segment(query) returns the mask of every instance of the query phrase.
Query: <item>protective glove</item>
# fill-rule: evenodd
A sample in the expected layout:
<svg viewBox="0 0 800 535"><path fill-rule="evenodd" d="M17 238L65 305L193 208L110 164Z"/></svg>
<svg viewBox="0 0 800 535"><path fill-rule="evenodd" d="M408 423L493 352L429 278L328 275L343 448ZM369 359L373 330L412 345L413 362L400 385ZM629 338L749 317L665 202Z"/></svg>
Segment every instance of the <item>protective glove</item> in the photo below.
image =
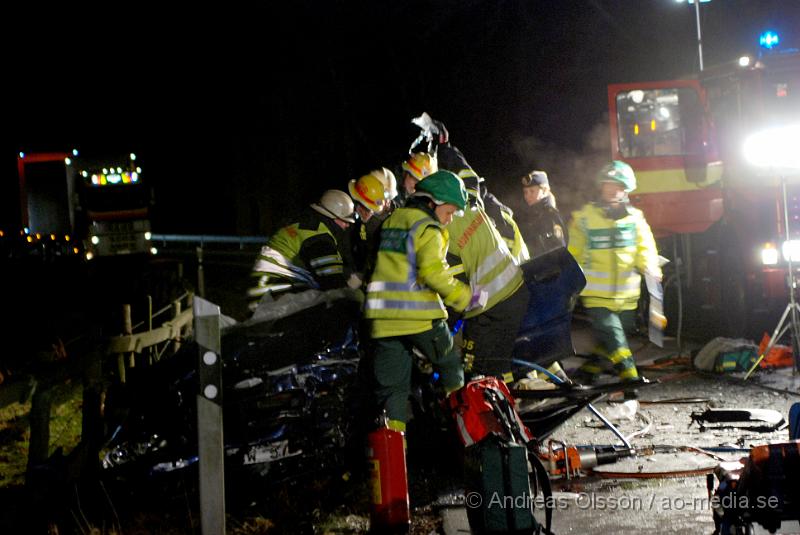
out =
<svg viewBox="0 0 800 535"><path fill-rule="evenodd" d="M363 281L363 274L353 272L350 276L347 281L347 286L352 289L358 289L362 287Z"/></svg>
<svg viewBox="0 0 800 535"><path fill-rule="evenodd" d="M489 296L487 291L484 290L479 286L475 288L469 304L465 310L468 311L478 308L483 308L487 304Z"/></svg>
<svg viewBox="0 0 800 535"><path fill-rule="evenodd" d="M443 122L436 120L432 120L432 126L431 130L433 134L437 136L437 142L440 144L446 144L449 140L449 133L445 126Z"/></svg>

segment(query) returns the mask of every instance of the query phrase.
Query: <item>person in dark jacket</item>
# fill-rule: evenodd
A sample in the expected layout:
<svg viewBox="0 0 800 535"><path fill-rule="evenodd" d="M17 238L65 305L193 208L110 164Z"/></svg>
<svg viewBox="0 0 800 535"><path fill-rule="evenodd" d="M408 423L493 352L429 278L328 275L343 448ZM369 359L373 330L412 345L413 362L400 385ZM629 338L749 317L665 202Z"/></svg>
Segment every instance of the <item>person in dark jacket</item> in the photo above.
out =
<svg viewBox="0 0 800 535"><path fill-rule="evenodd" d="M464 180L467 190L476 198L507 245L516 264L520 265L530 259L529 253L512 210L486 189L484 178L478 175L466 160L462 152L449 142L449 134L442 123L438 121L433 121L440 131L438 151L439 168L451 170Z"/></svg>
<svg viewBox="0 0 800 535"><path fill-rule="evenodd" d="M558 248L567 246L568 240L568 233L556 205L555 198L551 191L547 174L543 171L534 170L521 178L524 198L527 206L519 215L521 231L530 253L531 259Z"/></svg>
<svg viewBox="0 0 800 535"><path fill-rule="evenodd" d="M356 223L351 226L349 235L355 269L352 280L347 281L352 288L360 287L362 282L372 269L378 246L377 241L381 222L386 218L377 217L385 210L387 203L387 194L382 177L385 172L391 172L383 168L372 171L356 180L354 179L349 182L348 188L355 205L355 211L358 217ZM372 221L377 219L377 225Z"/></svg>

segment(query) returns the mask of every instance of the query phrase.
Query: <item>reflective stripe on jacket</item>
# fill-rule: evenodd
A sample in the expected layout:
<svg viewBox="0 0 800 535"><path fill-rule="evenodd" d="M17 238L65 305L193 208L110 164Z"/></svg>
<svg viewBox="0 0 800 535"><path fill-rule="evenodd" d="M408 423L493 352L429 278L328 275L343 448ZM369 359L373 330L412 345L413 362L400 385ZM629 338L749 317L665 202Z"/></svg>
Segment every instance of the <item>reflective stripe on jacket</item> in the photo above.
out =
<svg viewBox="0 0 800 535"><path fill-rule="evenodd" d="M488 301L483 308L471 310L465 313L465 317L469 318L490 309L510 296L524 284L522 274L505 242L480 206L467 207L462 216L456 215L447 227L451 237L449 252L459 257L463 266L463 271L466 275L473 290L479 289L488 292Z"/></svg>
<svg viewBox="0 0 800 535"><path fill-rule="evenodd" d="M275 293L298 288L304 289L315 288L328 289L345 286L344 262L336 238L323 220L313 215L311 219L289 225L278 230L262 248L256 259L251 275L257 283L246 292L252 308L265 293Z"/></svg>
<svg viewBox="0 0 800 535"><path fill-rule="evenodd" d="M518 266L530 259L530 253L518 226L513 216L513 211L501 202L481 185L483 181L470 165L459 149L447 143L439 146L439 168L454 171L464 182L467 190L475 199L488 216L501 237L505 242Z"/></svg>
<svg viewBox="0 0 800 535"><path fill-rule="evenodd" d="M640 295L641 273L647 272L660 276L656 244L650 228L640 210L628 206L628 215L616 220L607 217L603 208L592 202L573 213L569 229L570 240L568 249L583 268L587 283L581 294L582 302L587 308L602 307L617 311L635 309Z"/></svg>
<svg viewBox="0 0 800 535"><path fill-rule="evenodd" d="M449 273L445 259L448 243L448 232L423 210L416 208L402 208L397 210L386 220L381 228L381 239L374 272L368 285L365 308L365 317L372 320L372 335L376 338L420 333L431 329L431 320L447 318L445 304L461 312L470 304L471 294L469 287L457 280Z"/></svg>

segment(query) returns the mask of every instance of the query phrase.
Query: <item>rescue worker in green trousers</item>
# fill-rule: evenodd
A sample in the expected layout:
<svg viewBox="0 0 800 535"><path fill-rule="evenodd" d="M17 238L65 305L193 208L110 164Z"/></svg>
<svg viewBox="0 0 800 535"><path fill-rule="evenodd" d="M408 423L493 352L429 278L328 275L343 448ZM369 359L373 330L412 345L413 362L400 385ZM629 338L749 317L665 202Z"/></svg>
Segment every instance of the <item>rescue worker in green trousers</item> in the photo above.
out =
<svg viewBox="0 0 800 535"><path fill-rule="evenodd" d="M247 290L248 306L252 312L256 309L260 300L267 294L273 296L315 288L323 290L345 287L352 271L351 256L345 232L354 221L354 203L347 193L337 190L327 190L322 196L319 202L311 204L294 223L284 226L273 234L256 259L251 275L256 284Z"/></svg>
<svg viewBox="0 0 800 535"><path fill-rule="evenodd" d="M583 268L587 283L581 294L581 300L590 318L597 345L593 352L595 359L584 364L573 378L576 382L589 384L609 366L622 381L639 379L638 372L625 334L635 331L636 314L641 285L641 274L649 274L660 280L662 276L655 240L642 212L629 204L628 194L636 188L636 180L632 167L621 161L613 161L602 168L597 177L600 189L598 201L588 203L573 214L569 229L569 251Z"/></svg>
<svg viewBox="0 0 800 535"><path fill-rule="evenodd" d="M449 272L445 258L449 239L446 227L456 212L466 207L466 192L462 180L449 171L437 171L416 184L416 191L404 207L398 209L383 223L375 270L367 287L365 318L369 320L371 335L375 344L373 359L374 391L378 405L385 409L393 429L404 431L407 418L407 403L410 392L414 349L422 353L439 373L442 386L447 394L458 389L464 384L462 360L446 323L447 314L445 305L460 312L479 306L480 295L474 295L467 285L455 279Z"/></svg>

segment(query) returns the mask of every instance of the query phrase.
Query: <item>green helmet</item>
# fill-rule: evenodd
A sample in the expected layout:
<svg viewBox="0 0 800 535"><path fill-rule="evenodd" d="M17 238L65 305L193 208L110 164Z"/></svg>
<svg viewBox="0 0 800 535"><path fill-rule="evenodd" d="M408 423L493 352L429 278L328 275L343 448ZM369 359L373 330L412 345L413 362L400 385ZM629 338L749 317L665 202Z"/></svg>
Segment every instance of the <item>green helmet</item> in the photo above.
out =
<svg viewBox="0 0 800 535"><path fill-rule="evenodd" d="M467 194L465 186L461 178L449 171L445 170L439 170L423 179L416 184L416 191L422 195L430 197L438 204L452 204L458 207L459 210L464 210L467 202Z"/></svg>
<svg viewBox="0 0 800 535"><path fill-rule="evenodd" d="M633 169L626 163L618 160L614 160L602 168L598 175L598 181L601 182L613 181L621 183L624 186L625 192L631 192L637 188L636 178Z"/></svg>

